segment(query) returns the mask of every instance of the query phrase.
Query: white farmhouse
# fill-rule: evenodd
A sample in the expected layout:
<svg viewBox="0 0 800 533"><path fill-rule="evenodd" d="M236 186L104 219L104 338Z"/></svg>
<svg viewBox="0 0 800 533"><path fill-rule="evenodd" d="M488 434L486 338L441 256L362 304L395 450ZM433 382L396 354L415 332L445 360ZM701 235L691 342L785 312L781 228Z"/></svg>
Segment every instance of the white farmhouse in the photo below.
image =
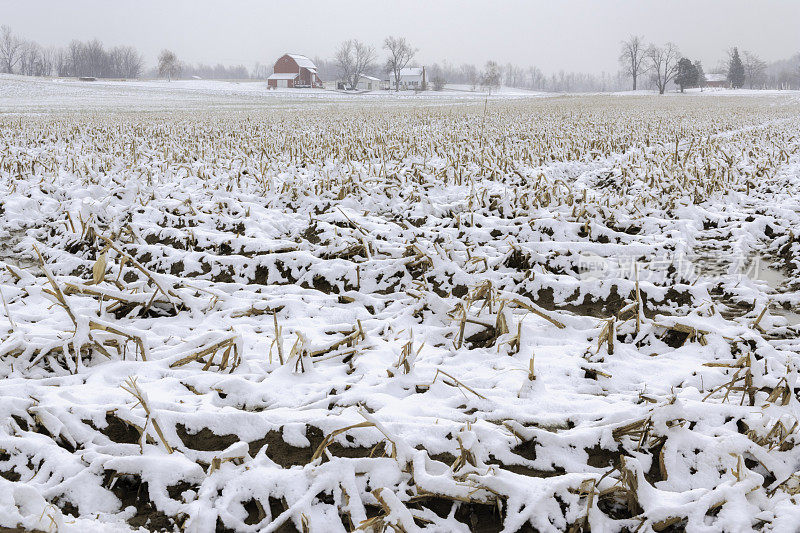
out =
<svg viewBox="0 0 800 533"><path fill-rule="evenodd" d="M407 67L400 70L399 83L399 88L403 90L425 90L427 87L425 67Z"/></svg>

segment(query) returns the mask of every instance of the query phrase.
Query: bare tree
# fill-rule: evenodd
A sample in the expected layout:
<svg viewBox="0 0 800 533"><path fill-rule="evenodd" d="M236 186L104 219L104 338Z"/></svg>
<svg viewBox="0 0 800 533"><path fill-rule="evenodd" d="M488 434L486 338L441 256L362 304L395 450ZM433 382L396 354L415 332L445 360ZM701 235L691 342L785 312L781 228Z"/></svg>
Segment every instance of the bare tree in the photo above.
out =
<svg viewBox="0 0 800 533"><path fill-rule="evenodd" d="M798 87L800 87L800 65L799 63L796 67L795 72L795 77L798 83Z"/></svg>
<svg viewBox="0 0 800 533"><path fill-rule="evenodd" d="M353 48L353 44L352 40L348 40L341 43L337 49L334 58L336 64L342 79L349 85L353 77L354 67Z"/></svg>
<svg viewBox="0 0 800 533"><path fill-rule="evenodd" d="M44 48L42 52L43 64L43 76L52 76L54 72L57 50L55 47L51 46L50 47Z"/></svg>
<svg viewBox="0 0 800 533"><path fill-rule="evenodd" d="M261 64L260 62L256 62L251 72L251 78L262 79L267 78L270 74L271 68L267 65ZM314 62L319 68L319 64L316 58L315 58Z"/></svg>
<svg viewBox="0 0 800 533"><path fill-rule="evenodd" d="M525 74L523 69L512 64L508 63L504 70L504 77L506 85L512 87L518 87L522 86Z"/></svg>
<svg viewBox="0 0 800 533"><path fill-rule="evenodd" d="M445 75L445 72L447 68L446 61L444 67L443 67L435 63L427 69L428 71L433 88L434 91L442 91L447 83L447 79Z"/></svg>
<svg viewBox="0 0 800 533"><path fill-rule="evenodd" d="M21 59L22 45L22 41L14 35L9 27L5 25L0 28L0 62L5 73L13 73L14 68Z"/></svg>
<svg viewBox="0 0 800 533"><path fill-rule="evenodd" d="M458 72L461 80L469 84L472 91L475 91L479 82L479 76L477 68L471 64L463 64L459 67Z"/></svg>
<svg viewBox="0 0 800 533"><path fill-rule="evenodd" d="M499 87L501 80L501 69L497 62L489 60L485 65L484 70L481 76L481 85L490 92L494 88Z"/></svg>
<svg viewBox="0 0 800 533"><path fill-rule="evenodd" d="M122 69L121 65L123 60L122 58L123 54L122 47L114 47L107 51L108 61L108 73L109 77L118 78L123 78Z"/></svg>
<svg viewBox="0 0 800 533"><path fill-rule="evenodd" d="M530 89L541 90L545 87L546 79L542 71L538 67L532 66L528 68L527 75L527 84Z"/></svg>
<svg viewBox="0 0 800 533"><path fill-rule="evenodd" d="M365 72L372 67L376 59L375 51L373 47L360 42L361 41L354 40L353 50L354 50L355 65L353 86L357 86L358 81Z"/></svg>
<svg viewBox="0 0 800 533"><path fill-rule="evenodd" d="M95 39L84 44L84 58L86 71L83 75L97 78L104 77L110 77L111 73L111 62L109 57L102 44L99 40Z"/></svg>
<svg viewBox="0 0 800 533"><path fill-rule="evenodd" d="M144 65L144 61L140 53L134 48L130 46L124 48L123 55L122 69L123 73L126 78L140 78Z"/></svg>
<svg viewBox="0 0 800 533"><path fill-rule="evenodd" d="M754 53L747 51L743 51L743 64L748 85L750 89L753 89L755 85L759 83L763 80L767 65L765 61L764 61Z"/></svg>
<svg viewBox="0 0 800 533"><path fill-rule="evenodd" d="M84 77L100 77L108 75L110 62L107 53L104 49L102 43L95 39L89 42L83 42L74 40L69 43L67 50L67 55L68 71L71 76Z"/></svg>
<svg viewBox="0 0 800 533"><path fill-rule="evenodd" d="M351 90L355 90L359 80L364 73L372 66L376 58L374 48L355 39L351 39L340 44L335 56L335 61L342 77L350 87Z"/></svg>
<svg viewBox="0 0 800 533"><path fill-rule="evenodd" d="M119 46L109 50L109 55L111 66L112 75L115 77L126 78L139 78L143 65L143 60L139 53L133 47L127 46Z"/></svg>
<svg viewBox="0 0 800 533"><path fill-rule="evenodd" d="M383 48L389 51L389 55L386 65L386 70L393 75L395 86L395 90L399 92L400 76L400 72L410 63L417 51L408 43L404 37L396 37L390 36L385 39Z"/></svg>
<svg viewBox="0 0 800 533"><path fill-rule="evenodd" d="M18 72L23 75L28 76L35 76L34 72L36 71L36 65L38 62L38 53L37 44L32 41L22 41L20 49L20 56Z"/></svg>
<svg viewBox="0 0 800 533"><path fill-rule="evenodd" d="M82 58L83 54L83 46L81 42L77 40L72 40L67 47L66 54L66 71L68 76L78 76L82 75L81 72L83 60Z"/></svg>
<svg viewBox="0 0 800 533"><path fill-rule="evenodd" d="M56 76L61 77L65 77L69 75L68 64L68 56L66 51L62 48L59 48L54 51L53 58L53 64Z"/></svg>
<svg viewBox="0 0 800 533"><path fill-rule="evenodd" d="M20 49L19 72L24 75L29 76L42 76L49 75L50 67L45 51L40 45L33 41L23 41Z"/></svg>
<svg viewBox="0 0 800 533"><path fill-rule="evenodd" d="M642 37L631 35L627 40L622 42L622 45L619 58L619 62L627 76L632 79L632 90L637 90L637 84L638 76L646 70L645 59L647 50L645 47Z"/></svg>
<svg viewBox="0 0 800 533"><path fill-rule="evenodd" d="M649 65L649 69L652 73L658 89L659 94L664 94L667 84L673 80L678 71L678 62L681 56L677 47L672 43L668 43L663 47L658 47L652 44L648 47L646 55Z"/></svg>
<svg viewBox="0 0 800 533"><path fill-rule="evenodd" d="M158 60L158 69L159 75L167 77L168 81L171 81L171 78L180 74L180 64L175 54L171 50L164 49L160 54Z"/></svg>

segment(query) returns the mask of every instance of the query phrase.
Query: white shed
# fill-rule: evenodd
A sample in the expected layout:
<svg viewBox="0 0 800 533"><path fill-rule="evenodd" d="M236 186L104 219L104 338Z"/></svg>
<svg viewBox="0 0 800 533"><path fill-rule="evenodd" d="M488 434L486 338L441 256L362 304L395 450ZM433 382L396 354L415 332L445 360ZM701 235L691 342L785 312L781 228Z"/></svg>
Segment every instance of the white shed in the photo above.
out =
<svg viewBox="0 0 800 533"><path fill-rule="evenodd" d="M380 89L381 80L375 77L367 75L361 75L358 82L357 87L358 91L369 91L376 90Z"/></svg>

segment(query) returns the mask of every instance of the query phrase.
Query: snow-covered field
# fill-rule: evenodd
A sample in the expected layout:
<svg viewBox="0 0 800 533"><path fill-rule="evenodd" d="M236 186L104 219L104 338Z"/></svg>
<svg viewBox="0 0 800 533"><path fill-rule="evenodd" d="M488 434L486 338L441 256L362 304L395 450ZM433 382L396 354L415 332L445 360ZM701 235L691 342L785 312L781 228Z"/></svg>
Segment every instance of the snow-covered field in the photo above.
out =
<svg viewBox="0 0 800 533"><path fill-rule="evenodd" d="M395 96L356 99L328 93L262 93L255 85L210 83L87 83L0 77L0 409L0 527L48 531L183 530L190 531L662 531L792 531L800 520L800 475L797 306L800 301L800 102L795 95L521 97Z"/></svg>
<svg viewBox="0 0 800 533"><path fill-rule="evenodd" d="M264 81L177 80L170 82L161 80L131 81L96 80L90 82L64 78L28 78L14 75L0 74L0 112L30 114L74 111L91 112L145 111L228 109L248 109L260 107L273 107L296 108L300 106L350 103L392 105L439 105L443 102L472 102L486 99L486 93L459 87L438 92L430 91L421 94L410 91L375 91L352 94L339 91L316 89L286 89L268 90ZM491 100L547 97L555 95L508 88L501 88L490 96Z"/></svg>

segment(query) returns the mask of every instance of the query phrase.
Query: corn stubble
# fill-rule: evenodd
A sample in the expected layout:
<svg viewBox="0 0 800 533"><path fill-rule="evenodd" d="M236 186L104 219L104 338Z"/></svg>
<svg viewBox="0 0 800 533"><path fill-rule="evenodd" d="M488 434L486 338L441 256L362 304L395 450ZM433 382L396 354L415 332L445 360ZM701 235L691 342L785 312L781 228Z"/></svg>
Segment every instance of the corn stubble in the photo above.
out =
<svg viewBox="0 0 800 533"><path fill-rule="evenodd" d="M725 274L716 279L682 268L691 249L766 253L790 273L800 265L800 222L774 208L776 195L789 202L799 183L798 103L756 98L661 99L582 97L421 107L411 105L206 113L197 116L100 115L0 120L1 228L21 227L3 260L0 281L0 370L8 389L0 401L9 421L0 428L0 490L27 483L53 504L50 519L69 508L158 530L154 517L187 530L271 531L290 524L300 531L432 531L494 528L572 531L669 531L700 526L722 528L745 507L749 527L765 530L782 528L778 509L794 508L800 482L797 466L797 330L780 320L777 306L797 303L792 282L774 290ZM91 468L95 493L114 496L138 486L134 517L111 504L98 505L54 481ZM30 198L36 217L15 219L20 198ZM585 272L587 253L611 270ZM46 438L39 451L26 443Z"/></svg>

